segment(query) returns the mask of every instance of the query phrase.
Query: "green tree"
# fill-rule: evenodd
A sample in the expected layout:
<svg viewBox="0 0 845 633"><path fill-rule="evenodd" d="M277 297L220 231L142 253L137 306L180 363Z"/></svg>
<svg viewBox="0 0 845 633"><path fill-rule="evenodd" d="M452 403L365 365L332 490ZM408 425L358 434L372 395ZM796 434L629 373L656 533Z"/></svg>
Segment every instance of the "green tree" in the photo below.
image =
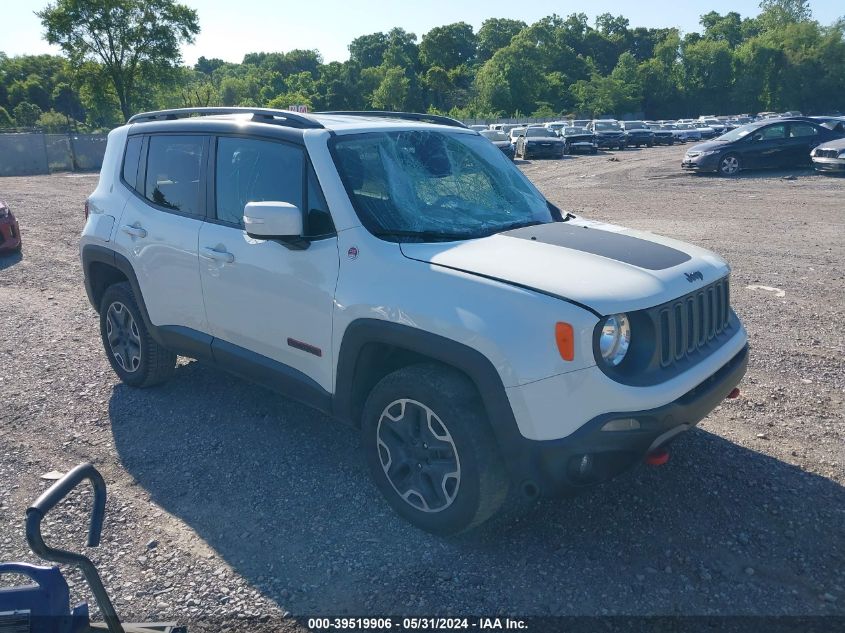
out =
<svg viewBox="0 0 845 633"><path fill-rule="evenodd" d="M409 96L410 81L401 67L395 66L386 69L383 80L378 87L372 94L372 106L377 109L383 110L400 111L404 110Z"/></svg>
<svg viewBox="0 0 845 633"><path fill-rule="evenodd" d="M760 3L761 13L757 19L761 26L765 30L774 29L798 22L809 22L812 18L812 14L808 0L762 0Z"/></svg>
<svg viewBox="0 0 845 633"><path fill-rule="evenodd" d="M368 68L380 66L383 62L384 54L387 48L388 42L387 36L381 32L371 34L358 37L352 40L348 47L350 54L350 60L361 68Z"/></svg>
<svg viewBox="0 0 845 633"><path fill-rule="evenodd" d="M16 123L20 127L34 127L42 113L41 109L36 105L24 101L20 103L15 107L13 112Z"/></svg>
<svg viewBox="0 0 845 633"><path fill-rule="evenodd" d="M14 126L15 122L4 107L0 106L0 128L9 128Z"/></svg>
<svg viewBox="0 0 845 633"><path fill-rule="evenodd" d="M477 35L477 56L480 62L488 61L494 55L496 51L509 45L514 36L518 34L528 24L520 20L501 18L489 18L482 23Z"/></svg>
<svg viewBox="0 0 845 633"><path fill-rule="evenodd" d="M191 43L199 32L199 25L196 11L173 0L57 0L37 13L45 29L47 42L60 46L74 64L78 65L87 60L96 60L111 83L125 119L131 116L142 85L146 82L158 81L181 60L180 44Z"/></svg>
<svg viewBox="0 0 845 633"><path fill-rule="evenodd" d="M438 66L447 70L471 62L475 58L477 39L472 26L464 22L460 22L434 28L422 36L419 49L420 60L425 67Z"/></svg>

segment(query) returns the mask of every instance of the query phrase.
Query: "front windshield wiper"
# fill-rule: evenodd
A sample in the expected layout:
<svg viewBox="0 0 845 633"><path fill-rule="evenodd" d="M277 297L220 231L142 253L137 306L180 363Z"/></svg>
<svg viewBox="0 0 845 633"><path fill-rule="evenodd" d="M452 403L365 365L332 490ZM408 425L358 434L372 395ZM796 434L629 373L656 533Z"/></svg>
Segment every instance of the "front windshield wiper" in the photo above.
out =
<svg viewBox="0 0 845 633"><path fill-rule="evenodd" d="M453 241L470 239L476 237L475 235L466 233L453 233L433 231L386 230L384 231L374 231L372 234L378 237L389 237L400 238L404 237L419 238L421 242L438 241Z"/></svg>

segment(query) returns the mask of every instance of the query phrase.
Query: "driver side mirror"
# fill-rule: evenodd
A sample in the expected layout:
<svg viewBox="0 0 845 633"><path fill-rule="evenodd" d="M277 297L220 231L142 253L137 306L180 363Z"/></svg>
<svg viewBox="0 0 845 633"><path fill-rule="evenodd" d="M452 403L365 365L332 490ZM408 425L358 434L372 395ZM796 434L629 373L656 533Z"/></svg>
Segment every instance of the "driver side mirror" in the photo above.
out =
<svg viewBox="0 0 845 633"><path fill-rule="evenodd" d="M295 205L286 202L270 201L248 202L244 208L243 221L247 235L253 238L269 240L278 240L293 248L306 248L309 243L303 236L303 219L301 210Z"/></svg>

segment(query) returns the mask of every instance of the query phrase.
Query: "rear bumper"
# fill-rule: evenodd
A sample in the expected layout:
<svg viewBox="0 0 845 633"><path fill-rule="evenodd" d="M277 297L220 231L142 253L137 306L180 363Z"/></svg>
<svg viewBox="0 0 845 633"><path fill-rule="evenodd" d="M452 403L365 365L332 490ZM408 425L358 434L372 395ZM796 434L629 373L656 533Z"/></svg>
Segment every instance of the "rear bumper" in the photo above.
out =
<svg viewBox="0 0 845 633"><path fill-rule="evenodd" d="M18 250L21 245L19 226L16 220L12 217L11 219L0 220L0 252L6 252Z"/></svg>
<svg viewBox="0 0 845 633"><path fill-rule="evenodd" d="M633 466L648 453L667 444L683 432L692 428L716 407L740 382L746 371L748 359L748 348L747 344L715 373L691 390L668 404L647 410L605 413L592 419L569 436L556 440L536 441L522 439L522 446L505 449L505 453L513 452L519 454L519 468L514 472L524 494L550 496L564 494L608 480ZM615 419L633 419L639 421L640 429L631 431L603 431L602 426Z"/></svg>

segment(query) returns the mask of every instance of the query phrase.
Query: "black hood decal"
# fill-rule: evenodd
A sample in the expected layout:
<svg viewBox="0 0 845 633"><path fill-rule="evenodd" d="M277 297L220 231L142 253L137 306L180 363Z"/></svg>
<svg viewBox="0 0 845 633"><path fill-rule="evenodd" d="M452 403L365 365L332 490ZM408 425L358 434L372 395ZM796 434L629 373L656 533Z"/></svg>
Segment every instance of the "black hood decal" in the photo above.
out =
<svg viewBox="0 0 845 633"><path fill-rule="evenodd" d="M679 265L691 259L690 255L676 249L657 243L631 236L618 233L563 223L557 222L521 228L501 233L504 236L535 241L593 254L649 270L661 270Z"/></svg>

